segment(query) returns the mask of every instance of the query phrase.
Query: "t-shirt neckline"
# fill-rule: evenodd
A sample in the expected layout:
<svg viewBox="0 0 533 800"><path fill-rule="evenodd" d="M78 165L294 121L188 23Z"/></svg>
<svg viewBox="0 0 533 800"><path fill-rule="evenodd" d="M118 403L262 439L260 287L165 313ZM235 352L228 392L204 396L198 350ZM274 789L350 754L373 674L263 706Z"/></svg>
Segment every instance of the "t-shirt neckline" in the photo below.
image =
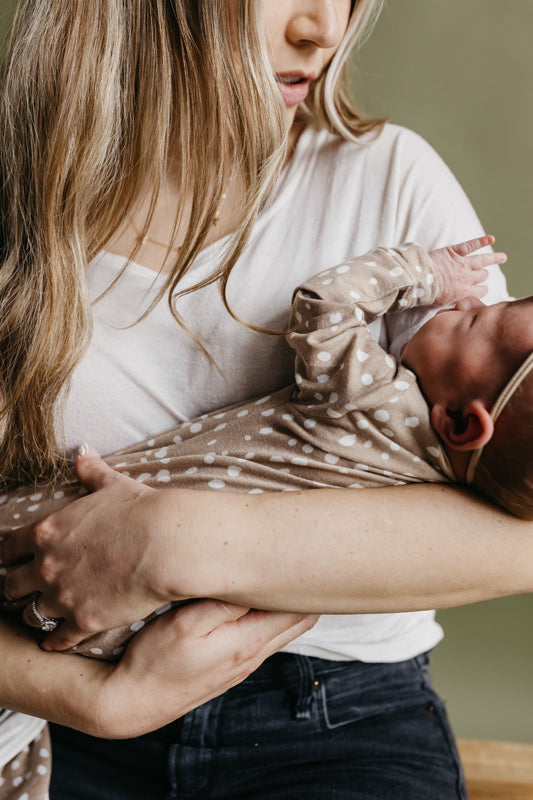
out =
<svg viewBox="0 0 533 800"><path fill-rule="evenodd" d="M278 183L258 216L253 228L251 238L257 236L271 219L290 198L308 164L309 148L311 141L312 134L316 134L316 129L311 125L307 125L299 137L293 153L289 161L283 168ZM115 268L117 275L126 265L138 276L148 280L152 286L156 287L165 282L168 274L158 272L136 261L130 260L126 256L103 249L93 258L93 263L104 263ZM230 242L233 234L229 233L202 249L191 266L191 270L213 261L222 254Z"/></svg>

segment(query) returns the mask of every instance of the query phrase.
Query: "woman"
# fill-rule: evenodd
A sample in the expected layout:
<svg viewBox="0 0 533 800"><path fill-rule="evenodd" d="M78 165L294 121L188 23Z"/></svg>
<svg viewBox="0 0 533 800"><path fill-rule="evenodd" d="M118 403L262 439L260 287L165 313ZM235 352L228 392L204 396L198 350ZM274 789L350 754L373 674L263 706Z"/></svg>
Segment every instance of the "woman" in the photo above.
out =
<svg viewBox="0 0 533 800"><path fill-rule="evenodd" d="M17 286L26 356L4 370L5 393L12 398L3 474L18 478L46 476L61 468L56 439L69 450L85 439L105 453L206 411L289 383L291 360L280 339L257 331L284 326L293 286L320 269L376 246L414 239L429 247L478 235L480 224L453 178L428 146L411 133L364 118L352 109L338 83L346 56L380 5L367 0L303 0L153 2L101 0L86 18L81 4L56 2L43 9L23 2L7 91L10 114L4 160L5 296ZM64 649L89 632L132 621L170 599L209 596L262 608L371 615L321 619L311 632L271 659L242 685L175 722L174 700L165 708L166 683L156 674L147 724L117 722L114 734L123 736L170 723L147 738L111 744L55 729L55 774L50 797L318 797L465 797L462 775L442 706L430 687L423 654L441 638L431 612L415 611L531 589L529 528L453 490L436 487L350 492L242 496L149 490L107 469L97 457L78 460L78 476L95 493L17 537L17 550L0 552L12 569L6 585L14 598L39 590L39 614L65 620L44 644L48 649ZM179 683L191 707L225 689L214 665L200 691ZM375 334L399 349L411 332L390 318ZM95 255L88 272L95 327L86 355L80 356L90 327L85 264ZM502 277L492 274L489 299L505 293ZM58 398L70 377L60 431L57 427ZM21 709L20 691L11 691L8 706ZM240 662L243 650L237 646L229 660ZM14 323L6 320L4 334L13 337ZM165 305L169 296L181 329Z"/></svg>

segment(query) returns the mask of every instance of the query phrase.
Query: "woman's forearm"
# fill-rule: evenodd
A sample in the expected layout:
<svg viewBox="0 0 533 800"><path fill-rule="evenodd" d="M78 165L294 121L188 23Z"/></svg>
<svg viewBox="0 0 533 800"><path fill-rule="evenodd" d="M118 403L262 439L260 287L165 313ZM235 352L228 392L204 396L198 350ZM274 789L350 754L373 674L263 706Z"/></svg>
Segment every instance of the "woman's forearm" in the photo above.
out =
<svg viewBox="0 0 533 800"><path fill-rule="evenodd" d="M245 496L202 493L201 501L193 492L177 494L175 515L181 524L176 536L177 558L179 582L174 589L264 608L337 613L372 613L454 606L533 590L533 524L513 518L458 487L426 484L386 489L354 490L324 490Z"/></svg>
<svg viewBox="0 0 533 800"><path fill-rule="evenodd" d="M161 727L240 682L266 658L312 627L317 618L289 614L254 611L216 601L202 601L162 615L139 633L128 646L120 661L113 664L77 656L43 652L25 629L20 628L0 618L0 706L60 723L96 736L111 738L130 738Z"/></svg>
<svg viewBox="0 0 533 800"><path fill-rule="evenodd" d="M48 646L66 649L92 633L140 620L170 600L209 597L261 609L324 613L377 613L459 605L533 590L533 527L451 485L426 484L377 489L313 490L267 494L224 493L173 489L154 490L112 470L98 458L90 457L77 467L92 493L0 545L0 561L11 568L6 580L6 593L15 600L38 590L41 613L65 619L47 638Z"/></svg>
<svg viewBox="0 0 533 800"><path fill-rule="evenodd" d="M0 706L80 729L89 733L95 733L101 728L97 715L97 687L113 669L113 665L93 660L42 651L36 642L32 631L19 626L4 618L0 618Z"/></svg>

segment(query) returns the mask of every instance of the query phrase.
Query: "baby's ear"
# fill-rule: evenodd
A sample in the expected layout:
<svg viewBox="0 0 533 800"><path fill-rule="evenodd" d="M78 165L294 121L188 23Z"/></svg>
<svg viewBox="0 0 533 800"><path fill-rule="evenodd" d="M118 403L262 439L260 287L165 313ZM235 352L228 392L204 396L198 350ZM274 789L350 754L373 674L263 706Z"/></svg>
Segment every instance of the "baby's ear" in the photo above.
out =
<svg viewBox="0 0 533 800"><path fill-rule="evenodd" d="M434 428L444 442L452 448L459 451L466 451L475 450L486 445L490 440L494 431L494 425L491 415L483 401L476 399L466 404L464 408L459 411L450 411L440 404L435 404L431 410L431 421Z"/></svg>

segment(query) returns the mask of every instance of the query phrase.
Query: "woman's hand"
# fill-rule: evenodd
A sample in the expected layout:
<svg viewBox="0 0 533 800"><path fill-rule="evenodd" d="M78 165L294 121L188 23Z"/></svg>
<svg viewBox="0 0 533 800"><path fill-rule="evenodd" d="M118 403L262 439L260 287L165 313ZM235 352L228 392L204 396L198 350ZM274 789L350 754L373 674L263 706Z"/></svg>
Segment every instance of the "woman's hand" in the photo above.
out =
<svg viewBox="0 0 533 800"><path fill-rule="evenodd" d="M213 600L202 600L162 615L135 636L121 660L104 681L98 695L96 714L98 729L92 733L108 738L125 738L140 735L165 725L242 681L268 657L313 626L318 616L255 611Z"/></svg>
<svg viewBox="0 0 533 800"><path fill-rule="evenodd" d="M56 631L48 636L43 646L47 649L66 649L91 634L141 619L169 600L185 599L165 594L163 572L169 569L173 554L172 539L177 537L177 520L164 512L163 492L151 489L113 470L92 453L77 460L76 467L79 479L93 493L73 503L35 525L18 531L0 546L0 562L9 568L4 591L10 599L18 599L39 591L38 609L42 615L64 619ZM28 607L24 617L27 623L36 627L37 623ZM172 513L177 513L174 502Z"/></svg>
<svg viewBox="0 0 533 800"><path fill-rule="evenodd" d="M487 235L458 244L434 250L429 253L432 260L437 284L437 295L435 299L435 305L444 306L457 301L467 296L482 297L489 291L484 283L488 276L486 267L497 264L503 264L508 259L504 253L475 253L481 248L492 245L495 240L493 236Z"/></svg>
<svg viewBox="0 0 533 800"><path fill-rule="evenodd" d="M292 614L249 611L245 608L210 600L200 601L162 615L133 638L122 659L117 664L76 656L42 652L28 630L0 618L0 706L43 718L96 736L115 738L135 736L161 727L240 682L266 658L312 627L316 617Z"/></svg>

